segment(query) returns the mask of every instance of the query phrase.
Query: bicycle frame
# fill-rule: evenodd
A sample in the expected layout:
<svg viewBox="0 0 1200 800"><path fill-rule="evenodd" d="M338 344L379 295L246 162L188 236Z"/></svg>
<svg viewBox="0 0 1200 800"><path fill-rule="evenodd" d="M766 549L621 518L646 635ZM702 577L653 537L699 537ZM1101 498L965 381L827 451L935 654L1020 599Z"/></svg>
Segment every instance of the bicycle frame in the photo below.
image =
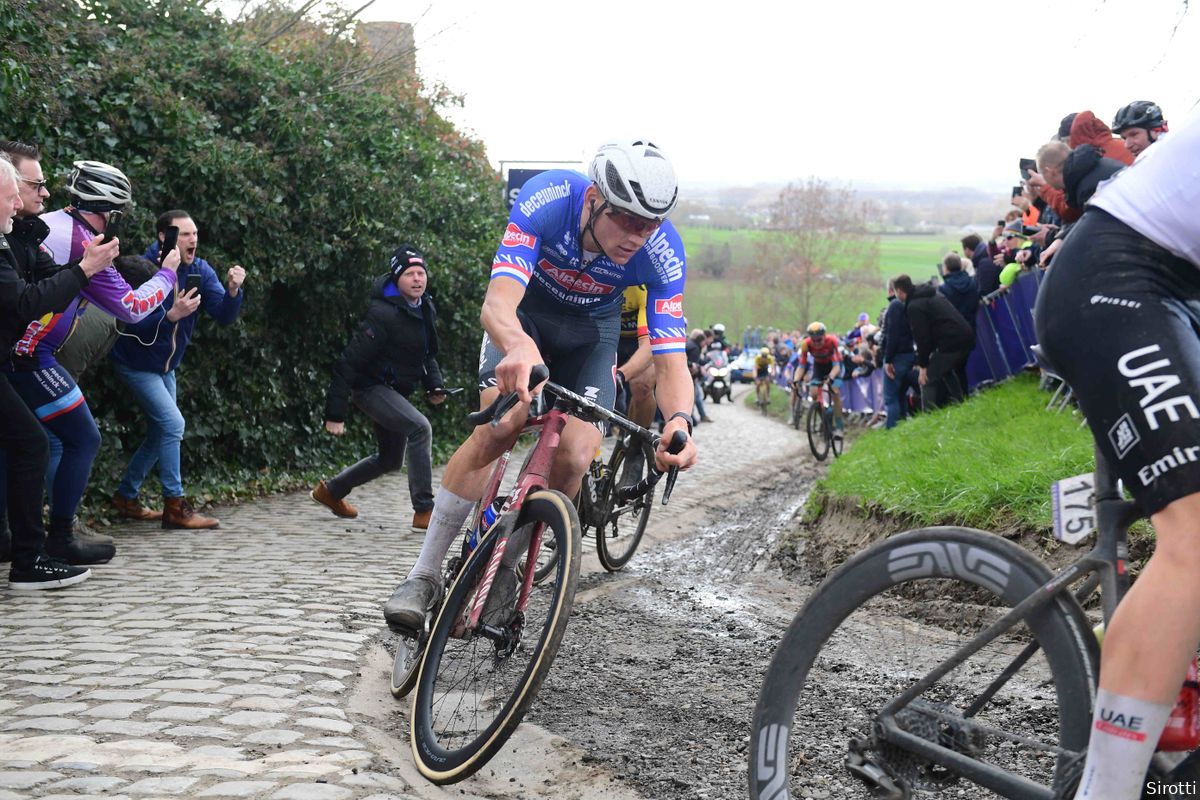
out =
<svg viewBox="0 0 1200 800"><path fill-rule="evenodd" d="M547 488L549 473L568 415L556 407L544 414L526 421L521 432L541 429L541 434L527 463L511 493L499 512L496 526L487 534L497 536L498 540L490 556L488 566L465 623L464 630L472 631L478 629L484 606L506 550L518 513L523 501L530 493ZM527 604L533 582L534 570L526 569L516 608L523 611ZM530 539L526 564L535 564L541 544L541 529L536 529ZM503 468L494 470L484 495L484 499L496 497L503 474ZM511 451L504 453L505 465Z"/></svg>
<svg viewBox="0 0 1200 800"><path fill-rule="evenodd" d="M882 739L956 772L964 777L1005 797L1054 800L1054 790L934 743L901 729L895 719L896 713L977 652L1031 614L1051 603L1057 595L1086 577L1075 598L1082 603L1099 587L1102 592L1103 617L1107 624L1130 583L1125 563L1128 554L1127 535L1130 526L1143 516L1136 504L1121 498L1117 479L1097 449L1095 473L1097 540L1092 550L1070 565L962 647L909 689L892 699L877 715L878 731ZM999 690L1040 648L1035 640L1030 643L963 713L965 719L982 709ZM1093 687L1098 683L1098 664L1093 664L1092 674L1087 677ZM944 574L953 577L948 568Z"/></svg>

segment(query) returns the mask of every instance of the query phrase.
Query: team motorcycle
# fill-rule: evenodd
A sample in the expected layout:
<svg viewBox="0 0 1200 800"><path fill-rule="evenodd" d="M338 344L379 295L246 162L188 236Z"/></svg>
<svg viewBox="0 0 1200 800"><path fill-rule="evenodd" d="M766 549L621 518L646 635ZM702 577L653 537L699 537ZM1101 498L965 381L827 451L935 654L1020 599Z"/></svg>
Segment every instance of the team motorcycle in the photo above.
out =
<svg viewBox="0 0 1200 800"><path fill-rule="evenodd" d="M730 376L731 366L728 354L723 348L713 348L708 351L708 362L705 370L706 374L704 386L704 394L715 404L719 404L722 397L732 400L732 386Z"/></svg>

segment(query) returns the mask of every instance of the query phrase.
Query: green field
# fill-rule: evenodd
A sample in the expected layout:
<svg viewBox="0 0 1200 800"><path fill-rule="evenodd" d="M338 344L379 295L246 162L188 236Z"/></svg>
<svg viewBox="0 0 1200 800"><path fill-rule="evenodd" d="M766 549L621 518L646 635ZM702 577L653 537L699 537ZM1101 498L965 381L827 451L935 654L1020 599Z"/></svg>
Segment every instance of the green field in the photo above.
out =
<svg viewBox="0 0 1200 800"><path fill-rule="evenodd" d="M685 310L691 327L705 327L718 322L724 323L734 338L739 338L746 327L803 328L809 320L800 319L795 298L763 287L752 280L704 277L692 269L688 277ZM812 316L826 323L832 331L843 332L852 328L858 312L867 311L874 319L886 303L886 278L908 272L917 282L936 275L936 265L946 252L959 246L954 235L879 236L879 260L877 288L866 286L849 286L825 299L817 297ZM704 260L707 250L728 246L734 268L743 267L753 274L753 264L758 257L757 244L770 236L770 232L751 230L730 231L707 228L680 227L690 263ZM830 271L839 272L838 265L832 265Z"/></svg>

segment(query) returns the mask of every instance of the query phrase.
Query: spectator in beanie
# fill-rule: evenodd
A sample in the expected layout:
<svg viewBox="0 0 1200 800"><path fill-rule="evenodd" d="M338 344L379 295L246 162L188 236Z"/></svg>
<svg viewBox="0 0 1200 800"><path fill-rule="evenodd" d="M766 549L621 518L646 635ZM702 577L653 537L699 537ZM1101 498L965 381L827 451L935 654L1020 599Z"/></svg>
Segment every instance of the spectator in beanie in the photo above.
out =
<svg viewBox="0 0 1200 800"><path fill-rule="evenodd" d="M427 530L434 503L432 487L432 430L429 421L408 399L420 384L424 388L427 401L437 406L447 397L437 359L436 311L431 298L426 296L427 274L424 256L414 245L401 244L390 259L390 272L375 281L367 314L333 370L325 411L325 427L332 435L343 435L349 399L372 421L379 451L342 470L338 475L320 482L309 495L340 517L355 518L358 510L344 499L356 487L401 468L407 452L409 490L414 514L412 528L422 531Z"/></svg>

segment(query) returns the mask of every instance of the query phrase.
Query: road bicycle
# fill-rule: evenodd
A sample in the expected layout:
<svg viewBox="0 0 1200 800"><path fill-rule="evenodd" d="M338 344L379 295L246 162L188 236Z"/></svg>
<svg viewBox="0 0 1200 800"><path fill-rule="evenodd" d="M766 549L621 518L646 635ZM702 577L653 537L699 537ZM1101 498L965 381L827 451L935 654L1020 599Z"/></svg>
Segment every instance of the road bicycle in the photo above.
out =
<svg viewBox="0 0 1200 800"><path fill-rule="evenodd" d="M995 534L967 528L935 527L909 531L873 545L830 574L807 600L781 640L764 681L754 714L750 753L751 800L782 800L805 797L816 787L838 798L879 797L900 800L927 793L958 797L997 796L1014 800L1068 800L1074 796L1086 753L1099 666L1099 642L1083 606L1096 607L1106 623L1131 583L1126 570L1128 529L1142 516L1134 502L1124 500L1116 477L1098 450L1094 473L1060 481L1053 488L1056 538L1077 545L1097 531L1092 550L1056 574L1027 550ZM1200 750L1187 754L1158 752L1147 777L1167 786L1200 779Z"/></svg>
<svg viewBox="0 0 1200 800"><path fill-rule="evenodd" d="M844 440L836 428L832 398L832 379L827 378L819 382L814 381L809 384L818 388L817 396L808 407L806 422L806 432L811 451L818 461L823 461L832 450L835 457L840 456L843 450Z"/></svg>
<svg viewBox="0 0 1200 800"><path fill-rule="evenodd" d="M525 421L524 430L538 430L540 435L491 525L479 534L480 523L497 498L511 450L498 460L458 556L447 563L443 604L422 630L400 634L390 687L397 699L413 693L410 732L411 748L420 773L436 784L456 783L475 773L496 754L519 724L549 671L562 640L574 600L581 550L581 527L573 503L560 492L547 488L549 471L568 417L634 427L657 445L659 438L555 383L547 380L544 388L556 397L552 408ZM488 407L467 416L472 425L495 424L519 402L516 393L499 397ZM552 576L543 585L534 585L534 573L547 543L552 541L556 557ZM490 594L500 570L516 570L517 588L511 597ZM652 487L662 475L654 470L624 494L631 500ZM545 381L549 371L539 364L531 378L531 387ZM686 443L686 435L678 433L668 449L678 453ZM677 472L669 469L664 495L670 494Z"/></svg>
<svg viewBox="0 0 1200 800"><path fill-rule="evenodd" d="M638 547L646 529L654 500L654 487L650 486L644 494L630 500L625 499L620 487L630 451L634 448L642 449L641 469L635 480L630 479L630 486L638 485L654 462L652 434L629 421L629 425L643 433L632 433L628 427L619 428L607 464L597 456L584 476L576 505L584 536L591 528L594 532L598 558L603 568L610 572L620 571L629 561ZM544 567L539 564L539 574Z"/></svg>
<svg viewBox="0 0 1200 800"><path fill-rule="evenodd" d="M598 559L604 569L612 573L623 568L633 556L644 534L653 505L654 493L653 484L644 494L630 499L628 487L623 494L620 482L631 447L642 447L641 470L630 486L635 486L647 473L647 465L653 463L653 434L622 417L628 424L643 433L630 433L624 428L618 428L613 450L606 463L599 452L583 476L575 504L584 536L590 527L594 532ZM552 541L548 541L536 568L534 582L541 583L553 573L557 557Z"/></svg>

